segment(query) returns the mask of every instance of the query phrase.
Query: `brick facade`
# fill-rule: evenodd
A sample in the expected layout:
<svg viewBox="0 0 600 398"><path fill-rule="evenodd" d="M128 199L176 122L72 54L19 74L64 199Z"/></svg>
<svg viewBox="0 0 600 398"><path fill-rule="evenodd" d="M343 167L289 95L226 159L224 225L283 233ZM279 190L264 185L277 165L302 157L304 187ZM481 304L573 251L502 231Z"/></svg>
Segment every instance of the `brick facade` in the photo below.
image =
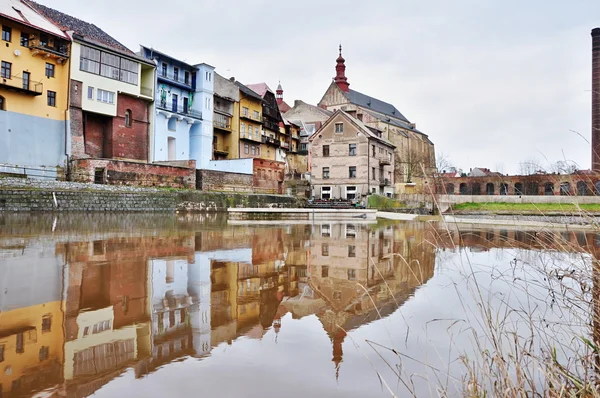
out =
<svg viewBox="0 0 600 398"><path fill-rule="evenodd" d="M117 100L117 116L112 119L112 157L148 161L148 147L149 131L148 108L148 102L143 99L137 98L119 93ZM127 110L131 111L131 127L125 126L125 115Z"/></svg>
<svg viewBox="0 0 600 398"><path fill-rule="evenodd" d="M284 194L285 163L262 159L254 159L253 164L253 187L255 192L259 192L280 194Z"/></svg>
<svg viewBox="0 0 600 398"><path fill-rule="evenodd" d="M71 180L79 182L91 182L104 183L114 185L120 185L154 187L193 188L196 186L196 169L195 160L188 161L188 167L143 163L117 160L88 158L90 159L84 159L74 160L72 165Z"/></svg>
<svg viewBox="0 0 600 398"><path fill-rule="evenodd" d="M196 170L196 188L205 191L215 191L238 192L253 192L253 176L249 174L232 173L210 170Z"/></svg>

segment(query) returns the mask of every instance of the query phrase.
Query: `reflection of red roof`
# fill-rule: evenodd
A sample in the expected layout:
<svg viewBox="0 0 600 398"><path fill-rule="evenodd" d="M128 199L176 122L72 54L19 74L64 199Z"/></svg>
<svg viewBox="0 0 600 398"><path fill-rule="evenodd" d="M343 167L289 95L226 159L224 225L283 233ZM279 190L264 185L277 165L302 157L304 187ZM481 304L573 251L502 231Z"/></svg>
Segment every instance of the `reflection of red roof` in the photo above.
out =
<svg viewBox="0 0 600 398"><path fill-rule="evenodd" d="M268 91L273 93L273 91L269 88L267 84L263 82L264 83L250 84L246 84L246 87L257 93L262 97L264 97L265 93Z"/></svg>
<svg viewBox="0 0 600 398"><path fill-rule="evenodd" d="M284 101L283 101L277 105L281 113L284 113L290 110L292 108Z"/></svg>

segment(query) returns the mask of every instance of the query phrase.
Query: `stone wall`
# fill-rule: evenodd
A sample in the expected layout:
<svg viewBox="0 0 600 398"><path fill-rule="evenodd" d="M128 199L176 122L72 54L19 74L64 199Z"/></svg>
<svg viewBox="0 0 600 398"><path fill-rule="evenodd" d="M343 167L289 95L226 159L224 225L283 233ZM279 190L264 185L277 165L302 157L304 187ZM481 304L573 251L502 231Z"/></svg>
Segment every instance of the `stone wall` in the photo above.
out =
<svg viewBox="0 0 600 398"><path fill-rule="evenodd" d="M203 191L217 191L240 192L253 192L253 176L250 174L232 173L212 170L196 170L196 188Z"/></svg>
<svg viewBox="0 0 600 398"><path fill-rule="evenodd" d="M223 212L232 207L276 207L285 208L302 207L303 203L292 197L272 195L210 193L191 191L165 192L158 192L154 190L147 192L139 191L115 191L103 190L93 191L71 190L46 190L8 188L0 190L0 213L37 211L44 212L144 212Z"/></svg>
<svg viewBox="0 0 600 398"><path fill-rule="evenodd" d="M106 159L77 159L72 162L71 180L78 182L95 182L95 180L101 178L105 184L150 187L192 188L196 186L196 178L195 161L187 161L187 167L156 164L150 164L137 162ZM102 174L97 174L98 170Z"/></svg>
<svg viewBox="0 0 600 398"><path fill-rule="evenodd" d="M252 184L255 192L261 192L277 194L284 194L284 183L285 163L281 162L255 158L253 161L253 180Z"/></svg>

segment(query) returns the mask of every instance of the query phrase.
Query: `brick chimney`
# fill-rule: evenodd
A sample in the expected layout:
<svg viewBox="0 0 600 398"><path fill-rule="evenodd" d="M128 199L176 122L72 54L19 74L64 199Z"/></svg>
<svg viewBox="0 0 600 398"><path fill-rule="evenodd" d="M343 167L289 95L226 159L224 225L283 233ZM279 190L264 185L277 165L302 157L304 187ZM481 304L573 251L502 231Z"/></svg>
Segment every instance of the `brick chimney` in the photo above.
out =
<svg viewBox="0 0 600 398"><path fill-rule="evenodd" d="M596 28L591 31L592 39L592 170L596 171L600 171L600 28Z"/></svg>

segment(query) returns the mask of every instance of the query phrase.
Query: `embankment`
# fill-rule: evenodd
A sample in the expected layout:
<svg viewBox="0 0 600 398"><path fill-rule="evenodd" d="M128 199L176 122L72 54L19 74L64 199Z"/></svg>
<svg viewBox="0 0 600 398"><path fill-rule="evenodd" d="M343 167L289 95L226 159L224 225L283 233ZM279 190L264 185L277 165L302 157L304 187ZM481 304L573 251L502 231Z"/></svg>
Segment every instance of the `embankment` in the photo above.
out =
<svg viewBox="0 0 600 398"><path fill-rule="evenodd" d="M280 195L246 194L241 193L237 194L188 190L167 190L106 186L74 183L38 182L30 180L11 182L6 179L0 179L0 213L6 212L118 212L221 212L233 207L271 207L276 208L303 207L304 203L296 198Z"/></svg>

